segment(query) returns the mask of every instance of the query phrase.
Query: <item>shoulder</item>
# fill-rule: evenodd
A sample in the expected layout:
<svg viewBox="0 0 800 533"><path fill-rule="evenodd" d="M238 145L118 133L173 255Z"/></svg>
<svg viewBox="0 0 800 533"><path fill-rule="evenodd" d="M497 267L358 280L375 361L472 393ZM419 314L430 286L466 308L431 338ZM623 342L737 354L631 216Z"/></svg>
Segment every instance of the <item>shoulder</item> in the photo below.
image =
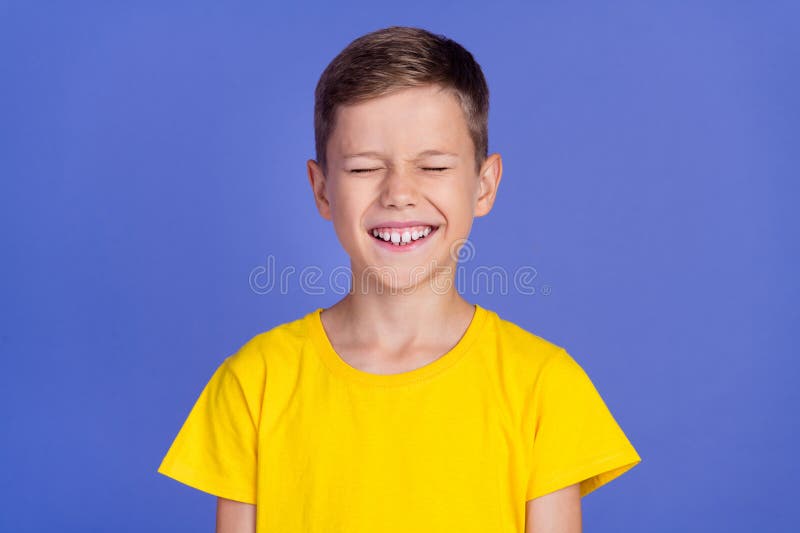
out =
<svg viewBox="0 0 800 533"><path fill-rule="evenodd" d="M482 328L480 344L481 357L489 374L497 377L497 382L506 394L515 397L516 401L527 402L547 379L547 369L552 363L564 357L564 348L535 330L524 327L518 323L494 311L489 311L486 327Z"/></svg>
<svg viewBox="0 0 800 533"><path fill-rule="evenodd" d="M562 346L531 330L523 327L515 322L500 315L496 312L490 310L490 317L491 327L486 329L494 336L493 342L506 365L515 365L519 371L528 376L536 376L552 361L559 358L563 358L566 352Z"/></svg>
<svg viewBox="0 0 800 533"><path fill-rule="evenodd" d="M259 333L250 338L233 353L226 358L224 362L233 373L240 377L247 377L260 380L266 377L267 369L285 363L297 360L299 354L308 338L308 318L314 311L302 316L280 323L265 331Z"/></svg>

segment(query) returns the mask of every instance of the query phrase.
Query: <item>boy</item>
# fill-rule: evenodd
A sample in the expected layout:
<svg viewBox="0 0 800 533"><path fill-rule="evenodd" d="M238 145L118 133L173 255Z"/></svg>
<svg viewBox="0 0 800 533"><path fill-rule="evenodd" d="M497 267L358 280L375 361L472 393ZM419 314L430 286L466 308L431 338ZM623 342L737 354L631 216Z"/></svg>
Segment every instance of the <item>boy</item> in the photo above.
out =
<svg viewBox="0 0 800 533"><path fill-rule="evenodd" d="M417 28L391 27L357 38L324 70L315 92L316 159L306 165L319 214L330 221L351 262L351 290L341 301L255 336L221 363L200 396L157 471L218 497L217 527L220 532L554 532L571 533L581 531L580 498L635 466L641 460L580 365L562 348L499 317L497 313L465 301L453 287L458 248L468 236L474 218L490 212L503 171L499 154L488 155L487 125L489 94L481 69L470 53L453 41Z"/></svg>

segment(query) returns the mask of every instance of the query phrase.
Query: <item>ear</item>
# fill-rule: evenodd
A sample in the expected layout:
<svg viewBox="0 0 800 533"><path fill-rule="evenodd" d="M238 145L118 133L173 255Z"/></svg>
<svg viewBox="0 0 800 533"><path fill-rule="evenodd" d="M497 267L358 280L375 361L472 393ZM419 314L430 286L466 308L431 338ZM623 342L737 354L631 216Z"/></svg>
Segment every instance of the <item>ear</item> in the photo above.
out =
<svg viewBox="0 0 800 533"><path fill-rule="evenodd" d="M307 169L309 181L314 195L314 199L318 210L322 217L331 221L330 203L327 196L326 178L320 166L316 161L309 159L307 162Z"/></svg>
<svg viewBox="0 0 800 533"><path fill-rule="evenodd" d="M502 160L500 154L495 153L490 155L485 161L481 168L479 178L479 189L474 212L475 217L483 216L489 213L494 203L502 174Z"/></svg>

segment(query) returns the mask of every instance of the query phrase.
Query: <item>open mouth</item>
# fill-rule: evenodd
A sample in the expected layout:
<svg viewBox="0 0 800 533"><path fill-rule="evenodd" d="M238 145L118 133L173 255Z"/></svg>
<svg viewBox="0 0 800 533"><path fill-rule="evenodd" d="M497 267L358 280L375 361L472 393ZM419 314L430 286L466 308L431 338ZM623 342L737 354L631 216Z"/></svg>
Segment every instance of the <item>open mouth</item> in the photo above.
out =
<svg viewBox="0 0 800 533"><path fill-rule="evenodd" d="M415 226L403 228L374 228L368 232L374 239L385 242L388 244L400 247L408 245L427 238L438 229L438 226L424 225L426 226Z"/></svg>

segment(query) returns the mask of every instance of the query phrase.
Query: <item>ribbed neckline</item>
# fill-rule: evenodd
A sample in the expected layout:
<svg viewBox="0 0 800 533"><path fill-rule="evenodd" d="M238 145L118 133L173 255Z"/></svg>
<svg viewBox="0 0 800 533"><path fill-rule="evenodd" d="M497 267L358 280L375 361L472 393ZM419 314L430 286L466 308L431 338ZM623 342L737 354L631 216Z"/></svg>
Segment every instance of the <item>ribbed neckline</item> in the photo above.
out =
<svg viewBox="0 0 800 533"><path fill-rule="evenodd" d="M466 353L480 335L481 330L485 324L489 311L477 304L473 304L475 309L470 324L458 342L447 352L435 360L421 367L405 372L390 374L376 374L358 369L345 362L334 349L321 321L321 313L324 309L318 308L306 316L309 334L318 353L328 368L334 373L346 380L368 385L387 386L395 386L413 383L432 376L443 371L453 365Z"/></svg>

